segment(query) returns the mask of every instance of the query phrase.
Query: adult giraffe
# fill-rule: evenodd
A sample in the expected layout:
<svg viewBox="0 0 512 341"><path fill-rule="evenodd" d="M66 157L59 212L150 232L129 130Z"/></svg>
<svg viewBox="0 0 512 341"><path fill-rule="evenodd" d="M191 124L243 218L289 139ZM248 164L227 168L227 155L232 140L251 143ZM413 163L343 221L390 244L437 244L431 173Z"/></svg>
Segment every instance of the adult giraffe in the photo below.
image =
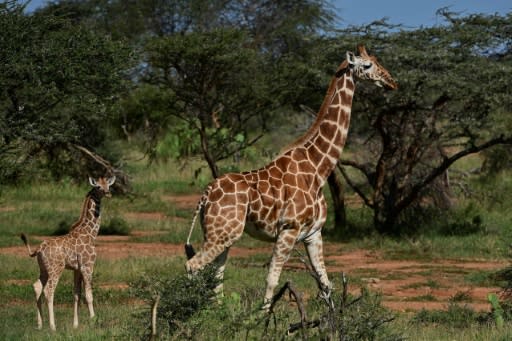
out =
<svg viewBox="0 0 512 341"><path fill-rule="evenodd" d="M222 280L229 247L240 238L244 231L255 238L275 242L268 274L263 309L268 309L283 266L297 241L304 242L311 263L322 284L322 291L328 294L331 289L324 263L321 230L325 222L327 209L322 190L328 176L333 171L340 156L347 137L353 97L355 88L354 77L371 80L376 84L391 89L396 89L397 85L387 70L382 67L373 56L369 55L361 44L358 48L359 56L347 51L346 58L338 68L329 86L327 94L316 119L305 135L299 138L270 163L261 169L240 173L229 173L219 177L209 184L199 202L192 224L185 248L189 259L186 264L187 272L193 273L216 259L219 265L218 276ZM199 212L204 235L204 241L201 249L196 255L190 244L190 237ZM222 291L222 283L216 290Z"/></svg>

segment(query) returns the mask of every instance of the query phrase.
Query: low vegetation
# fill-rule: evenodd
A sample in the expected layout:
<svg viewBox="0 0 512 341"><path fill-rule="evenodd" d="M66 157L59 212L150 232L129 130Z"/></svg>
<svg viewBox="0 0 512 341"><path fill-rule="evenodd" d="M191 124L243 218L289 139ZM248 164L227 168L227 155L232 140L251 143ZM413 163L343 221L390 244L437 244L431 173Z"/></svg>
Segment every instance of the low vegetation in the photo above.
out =
<svg viewBox="0 0 512 341"><path fill-rule="evenodd" d="M159 339L242 339L280 339L293 328L292 338L316 339L330 334L326 318L330 309L322 299L316 298L317 286L307 270L285 270L282 286L287 280L303 304L306 325L303 330L301 322L302 316L294 299L286 293L276 304L270 319L259 312L266 270L262 267L268 260L268 254L256 253L252 256L231 259L226 272L225 295L219 302L212 297L207 271L191 283L184 271L185 257L181 246L186 237L193 208L181 208L164 198L173 197L175 187L181 195L187 192L182 184L191 175L195 167L186 168L174 178L176 185L170 185L165 170L173 164L161 164L148 168L133 164L136 191L132 197L114 196L103 204L104 227L112 226L114 233L131 242L180 244L177 255L169 258L158 257L155 243L155 256L130 256L110 259L99 254L94 279L98 320L88 321L86 314L80 315L81 327L77 330L72 330L72 275L65 272L56 293L57 334L52 334L45 328L41 331L35 330L35 306L31 284L38 274L34 259L28 257L17 234L22 231L39 238L53 233L64 215L70 222L77 218L87 184L76 185L65 182L50 184L34 184L17 188L4 188L1 200L1 235L2 247L18 246L20 254L0 253L3 269L0 278L2 304L0 310L3 317L2 339L57 340L72 337L83 340L105 340L114 338L143 339L151 335L151 310L156 297L160 296L157 319ZM344 298L341 274L330 273L335 289L333 293L335 329L348 340L356 340L364 336L369 340L466 340L506 340L510 335L506 327L511 323L509 298L497 296L505 328L497 328L497 315L491 307L483 311L472 309L471 300L463 290L450 297L452 303L441 309L399 312L383 307L379 292L372 289L367 278L379 277L377 269L362 269L347 274L350 281L349 293ZM472 212L479 211L486 229L448 236L435 231L426 231L408 239L355 237L341 245L339 253L360 248L381 254L386 260L482 259L507 261L510 256L508 223L511 218L498 207L491 208L484 202L474 202ZM478 285L510 287L509 271L505 266L498 275L496 270L460 271L460 279L469 286ZM434 278L396 289L443 290L443 284ZM245 237L237 245L248 249L268 245ZM439 302L434 294L425 294L407 301ZM349 217L363 217L365 209L353 207ZM336 235L328 224L327 243L337 242ZM160 212L156 220L150 215L134 216L133 212ZM435 274L437 268L424 268L424 275ZM191 184L188 193L200 193L199 188ZM395 273L390 279L405 279L404 274ZM156 204L154 211L147 205L148 200ZM198 242L201 238L198 230L193 239ZM327 268L337 265L328 261ZM109 248L117 248L114 240Z"/></svg>
<svg viewBox="0 0 512 341"><path fill-rule="evenodd" d="M53 1L34 13L25 14L25 1L8 0L0 4L0 229L0 340L134 340L147 339L234 340L315 339L370 340L512 340L512 212L510 208L512 186L510 73L512 69L511 15L456 14L442 8L437 13L441 25L408 29L382 20L371 24L334 30L336 17L327 1L145 0ZM225 297L214 298L215 279L211 268L190 279L185 273L184 244L197 197L212 177L230 171L243 171L262 167L310 125L310 115L321 103L327 83L345 53L363 41L378 56L400 83L400 90L373 97L376 87L361 85L354 99L354 117L343 157L324 190L330 209L325 229L327 264L335 289L330 297L316 297L318 288L299 254L288 263L270 315L259 310L269 257L268 245L243 236L238 243L248 254L230 259L226 272ZM83 313L78 330L71 329L73 275L65 271L56 292L57 333L35 329L35 305L31 283L39 275L35 259L29 257L18 236L22 232L30 236L32 244L66 232L79 215L84 195L88 190L87 175L104 175L105 166L117 175L113 198L104 201L99 243L105 252L99 254L94 275L97 318L89 321ZM354 260L337 259L350 251L369 262L347 273L351 286L341 274ZM383 301L383 281L395 281L393 300ZM484 302L476 302L473 287L485 287ZM422 304L424 309L396 308L404 302ZM458 289L441 298L451 280ZM197 228L192 241L197 244L203 237ZM398 272L391 267L398 261L403 263Z"/></svg>

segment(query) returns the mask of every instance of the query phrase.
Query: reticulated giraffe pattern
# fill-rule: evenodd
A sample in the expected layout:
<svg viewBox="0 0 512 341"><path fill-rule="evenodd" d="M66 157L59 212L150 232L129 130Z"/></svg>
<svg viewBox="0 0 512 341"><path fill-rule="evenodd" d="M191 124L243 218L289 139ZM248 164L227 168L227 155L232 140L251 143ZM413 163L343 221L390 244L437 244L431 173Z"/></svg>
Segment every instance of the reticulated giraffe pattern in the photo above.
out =
<svg viewBox="0 0 512 341"><path fill-rule="evenodd" d="M307 132L284 150L281 154L266 166L260 169L241 173L228 173L216 179L208 186L200 200L192 224L191 233L199 214L204 236L204 241L200 251L194 255L190 245L190 233L187 242L187 254L190 258L185 265L190 274L216 260L219 266L218 275L222 280L229 247L246 232L255 238L275 242L266 282L266 289L263 308L268 309L274 290L277 285L283 265L287 260L296 242L303 241L313 268L320 280L324 292L328 294L331 287L324 263L321 230L326 220L327 208L322 188L341 155L347 136L349 126L353 96L355 88L354 77L371 80L378 85L394 90L398 86L385 68L381 67L375 57L369 55L363 46L358 46L359 56L347 51L347 59L342 62L331 81L327 94L315 121Z"/></svg>
<svg viewBox="0 0 512 341"><path fill-rule="evenodd" d="M36 296L37 308L37 321L38 329L42 328L42 294L44 293L48 306L50 329L56 330L53 306L55 289L64 269L74 270L74 308L73 327L78 327L78 310L80 302L82 283L85 289L85 297L91 319L95 316L93 305L92 282L93 270L96 258L95 240L99 232L101 219L100 214L101 199L105 196L110 197L110 186L115 182L115 177L107 179L102 177L97 180L89 178L90 183L93 187L88 193L85 199L79 220L73 224L68 234L45 241L32 253L26 237L23 233L21 237L28 249L29 255L37 258L40 270L40 277L33 285Z"/></svg>

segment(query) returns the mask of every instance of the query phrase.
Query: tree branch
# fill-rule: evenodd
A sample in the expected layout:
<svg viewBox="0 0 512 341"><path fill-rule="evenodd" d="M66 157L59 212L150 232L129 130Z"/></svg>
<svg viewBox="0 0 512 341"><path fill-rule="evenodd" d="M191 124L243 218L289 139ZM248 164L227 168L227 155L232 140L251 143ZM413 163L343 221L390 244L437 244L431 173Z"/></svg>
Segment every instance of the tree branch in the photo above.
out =
<svg viewBox="0 0 512 341"><path fill-rule="evenodd" d="M493 146L500 144L512 144L512 136L506 137L502 135L500 136L489 140L479 145L473 145L455 154L450 157L444 158L440 165L432 170L430 174L420 182L411 187L410 193L401 200L397 205L397 211L399 212L404 209L416 199L421 191L436 178L441 175L454 163L458 160L468 155L477 153Z"/></svg>
<svg viewBox="0 0 512 341"><path fill-rule="evenodd" d="M344 178L348 185L361 197L365 204L366 205L371 208L374 208L374 204L371 200L371 199L367 197L361 189L354 183L352 181L342 166L342 163L344 166L345 162L346 161L341 161L337 163L337 166ZM367 177L369 179L368 175L360 168L354 167L362 171ZM347 165L351 163L349 162L348 161ZM352 163L352 164L357 165L356 163Z"/></svg>

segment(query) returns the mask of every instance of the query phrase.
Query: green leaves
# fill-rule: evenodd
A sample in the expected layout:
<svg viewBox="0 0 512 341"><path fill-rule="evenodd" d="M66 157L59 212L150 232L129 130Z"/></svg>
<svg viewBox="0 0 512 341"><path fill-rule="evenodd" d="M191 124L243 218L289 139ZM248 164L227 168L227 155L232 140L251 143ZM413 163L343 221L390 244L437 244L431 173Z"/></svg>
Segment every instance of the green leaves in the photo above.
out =
<svg viewBox="0 0 512 341"><path fill-rule="evenodd" d="M0 156L4 161L10 157L3 153L8 150L17 154L17 158L9 167L20 170L29 159L44 156L52 162L63 151L69 152L66 144L73 143L94 147L102 144L105 136L105 128L112 115L111 109L116 97L124 88L124 71L128 64L129 52L123 44L74 24L69 20L49 14L42 15L36 14L28 16L16 8L0 12L0 29L2 33L0 41L0 121ZM0 182L5 174L6 161L0 164Z"/></svg>
<svg viewBox="0 0 512 341"><path fill-rule="evenodd" d="M367 187L364 193L374 212L374 222L381 233L398 234L414 228L417 211L428 201L440 207L449 207L450 183L441 179L455 160L464 156L510 140L494 138L511 135L501 117L509 112L512 105L511 83L506 74L512 74L512 37L508 34L512 25L512 17L477 15L461 16L441 10L446 22L442 25L412 30L395 30L384 22L359 28L350 28L342 42L335 42L337 50L350 50L358 42L364 42L399 83L399 90L391 93L382 92L367 84L358 84L354 100L354 117L351 132L366 142L356 157L355 167L363 172L366 183L357 185L358 190Z"/></svg>

